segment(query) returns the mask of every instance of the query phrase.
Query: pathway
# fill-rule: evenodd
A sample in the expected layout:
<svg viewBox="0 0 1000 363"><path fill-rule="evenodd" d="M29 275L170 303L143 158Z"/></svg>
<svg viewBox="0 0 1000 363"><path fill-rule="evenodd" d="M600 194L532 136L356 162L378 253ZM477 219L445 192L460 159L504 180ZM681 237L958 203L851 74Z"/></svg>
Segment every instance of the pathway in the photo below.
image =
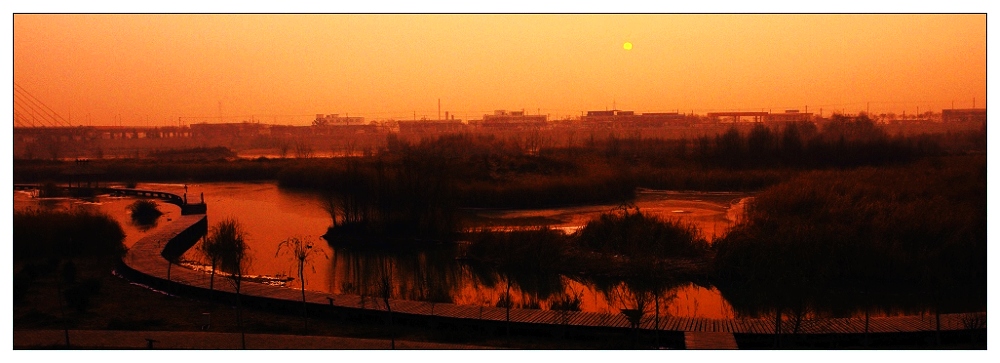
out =
<svg viewBox="0 0 1000 363"><path fill-rule="evenodd" d="M738 349L738 345L733 334L729 332L685 332L684 335L686 349Z"/></svg>
<svg viewBox="0 0 1000 363"><path fill-rule="evenodd" d="M240 333L200 332L84 330L69 330L71 349L91 348L99 349L241 349ZM246 334L247 349L391 349L391 342L387 339L371 339L336 337L268 334ZM13 330L13 349L51 348L65 347L64 330ZM489 347L452 344L445 344L396 340L395 345L396 349L494 349Z"/></svg>

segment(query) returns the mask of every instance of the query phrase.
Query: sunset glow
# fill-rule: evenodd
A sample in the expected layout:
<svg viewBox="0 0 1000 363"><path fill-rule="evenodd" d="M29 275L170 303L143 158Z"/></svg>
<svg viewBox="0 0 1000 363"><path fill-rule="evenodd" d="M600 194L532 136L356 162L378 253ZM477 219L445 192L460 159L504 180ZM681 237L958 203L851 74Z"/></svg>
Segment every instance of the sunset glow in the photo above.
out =
<svg viewBox="0 0 1000 363"><path fill-rule="evenodd" d="M773 14L428 14L229 14L21 13L13 15L12 203L9 207L14 350L113 349L338 349L470 349L619 351L624 350L987 350L988 246L987 24L985 12L901 14L874 8L879 14L810 14Z"/></svg>
<svg viewBox="0 0 1000 363"><path fill-rule="evenodd" d="M465 121L499 109L525 109L559 118L612 107L649 112L676 111L702 113L724 110L804 109L908 113L954 107L984 106L986 94L986 15L14 15L14 82L74 124L169 125L188 120L258 121L285 124L306 124L318 113L337 113L374 119L436 117L439 98L442 109ZM632 38L621 46L628 52L613 50L623 37ZM642 50L629 48L635 41L642 41Z"/></svg>

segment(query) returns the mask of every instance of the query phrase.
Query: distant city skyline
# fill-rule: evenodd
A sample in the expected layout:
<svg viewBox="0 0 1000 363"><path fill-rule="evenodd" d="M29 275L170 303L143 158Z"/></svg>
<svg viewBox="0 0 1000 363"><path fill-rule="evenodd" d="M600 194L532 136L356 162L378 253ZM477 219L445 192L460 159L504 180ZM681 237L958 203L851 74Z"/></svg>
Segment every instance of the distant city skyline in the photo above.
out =
<svg viewBox="0 0 1000 363"><path fill-rule="evenodd" d="M14 15L14 83L73 124L155 126L198 122L255 120L279 124L309 124L319 113L363 117L367 120L438 118L438 109L465 121L502 109L544 114L555 120L590 110L617 109L641 112L783 111L787 109L832 112L912 113L957 108L986 108L986 15L975 15L19 15Z"/></svg>

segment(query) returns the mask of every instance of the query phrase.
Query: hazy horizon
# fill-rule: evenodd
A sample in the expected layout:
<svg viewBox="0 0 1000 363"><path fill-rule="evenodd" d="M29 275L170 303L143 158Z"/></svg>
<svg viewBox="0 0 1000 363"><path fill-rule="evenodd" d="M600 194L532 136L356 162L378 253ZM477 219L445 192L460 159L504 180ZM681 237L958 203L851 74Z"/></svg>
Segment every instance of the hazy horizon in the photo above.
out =
<svg viewBox="0 0 1000 363"><path fill-rule="evenodd" d="M788 109L855 112L859 111L908 113L955 108L986 107L986 15L951 15L23 15L14 16L14 83L74 125L176 125L180 117L184 123L255 120L266 123L306 124L320 113L384 119L438 118L438 99L442 110L467 121L502 108L549 115L554 119L579 115L583 111L615 108L640 112L781 111Z"/></svg>

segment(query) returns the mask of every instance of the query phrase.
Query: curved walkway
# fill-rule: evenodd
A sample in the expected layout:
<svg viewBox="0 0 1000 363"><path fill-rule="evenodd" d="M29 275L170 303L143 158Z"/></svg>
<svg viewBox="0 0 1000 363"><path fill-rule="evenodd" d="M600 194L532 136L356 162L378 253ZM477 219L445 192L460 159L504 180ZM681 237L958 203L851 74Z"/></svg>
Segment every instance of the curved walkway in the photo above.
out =
<svg viewBox="0 0 1000 363"><path fill-rule="evenodd" d="M203 332L151 331L69 330L71 348L116 349L240 349L240 333ZM389 349L394 345L387 339L374 339L335 337L268 334L246 334L247 346L253 349ZM61 330L13 330L13 349L43 348L44 349L65 347L65 332ZM491 347L407 341L395 340L395 349L446 349L450 350L465 349L496 349Z"/></svg>

